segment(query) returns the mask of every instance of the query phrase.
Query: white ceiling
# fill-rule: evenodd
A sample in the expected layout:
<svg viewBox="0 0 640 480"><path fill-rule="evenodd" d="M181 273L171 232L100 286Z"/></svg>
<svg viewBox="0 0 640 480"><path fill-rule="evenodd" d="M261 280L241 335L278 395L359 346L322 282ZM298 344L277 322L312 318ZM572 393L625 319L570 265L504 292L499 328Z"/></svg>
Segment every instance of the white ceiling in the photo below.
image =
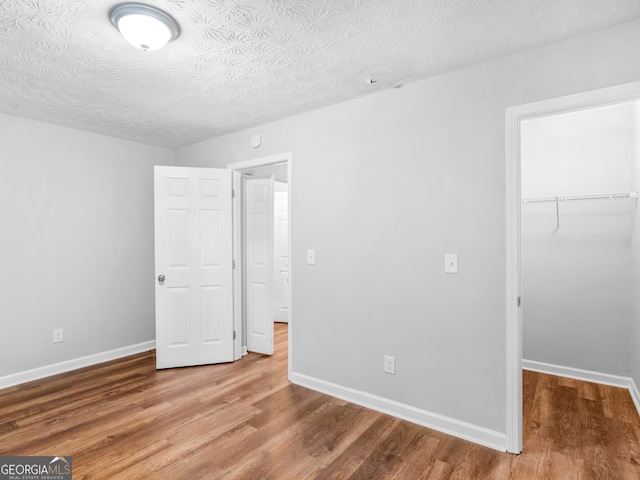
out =
<svg viewBox="0 0 640 480"><path fill-rule="evenodd" d="M107 13L120 0L0 0L0 112L166 147L175 148L264 123L468 65L631 20L640 18L640 0L145 0L171 14L181 26L181 35L162 50L146 52L130 47L111 24ZM376 83L365 83L371 77Z"/></svg>

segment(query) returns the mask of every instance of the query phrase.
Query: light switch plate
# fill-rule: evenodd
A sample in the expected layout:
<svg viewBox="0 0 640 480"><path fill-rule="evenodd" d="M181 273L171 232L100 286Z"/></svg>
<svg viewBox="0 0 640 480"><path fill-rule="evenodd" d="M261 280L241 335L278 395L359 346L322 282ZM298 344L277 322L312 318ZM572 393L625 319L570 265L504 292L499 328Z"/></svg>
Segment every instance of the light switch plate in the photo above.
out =
<svg viewBox="0 0 640 480"><path fill-rule="evenodd" d="M315 250L307 250L307 264L310 265L315 265Z"/></svg>
<svg viewBox="0 0 640 480"><path fill-rule="evenodd" d="M445 273L457 274L458 272L458 255L456 254L445 254Z"/></svg>

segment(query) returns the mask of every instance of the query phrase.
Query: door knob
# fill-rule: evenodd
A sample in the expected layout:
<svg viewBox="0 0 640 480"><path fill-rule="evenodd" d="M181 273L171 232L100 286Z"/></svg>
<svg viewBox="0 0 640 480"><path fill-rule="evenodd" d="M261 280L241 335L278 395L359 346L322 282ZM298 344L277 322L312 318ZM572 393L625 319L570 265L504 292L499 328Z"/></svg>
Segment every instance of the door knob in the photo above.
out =
<svg viewBox="0 0 640 480"><path fill-rule="evenodd" d="M158 281L160 282L164 282L165 280L165 276L163 275L159 275L158 277Z"/></svg>

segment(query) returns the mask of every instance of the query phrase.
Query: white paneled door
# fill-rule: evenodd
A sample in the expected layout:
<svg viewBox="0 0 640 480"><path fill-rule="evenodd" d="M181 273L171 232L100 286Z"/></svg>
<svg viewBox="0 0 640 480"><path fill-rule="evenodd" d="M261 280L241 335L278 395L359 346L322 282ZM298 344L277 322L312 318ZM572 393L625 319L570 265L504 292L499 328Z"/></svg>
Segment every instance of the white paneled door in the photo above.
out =
<svg viewBox="0 0 640 480"><path fill-rule="evenodd" d="M246 308L247 350L265 354L273 354L274 321L273 314L273 230L274 226L273 189L273 177L267 178L245 178L245 218Z"/></svg>
<svg viewBox="0 0 640 480"><path fill-rule="evenodd" d="M227 362L233 361L233 282L232 189L231 171L222 169L167 167L155 168L155 275L157 369Z"/></svg>
<svg viewBox="0 0 640 480"><path fill-rule="evenodd" d="M289 258L288 257L288 197L287 184L282 182L275 182L274 203L274 257L275 261L274 276L274 320L278 322L284 322L288 323L289 312L288 307L289 302L288 297Z"/></svg>

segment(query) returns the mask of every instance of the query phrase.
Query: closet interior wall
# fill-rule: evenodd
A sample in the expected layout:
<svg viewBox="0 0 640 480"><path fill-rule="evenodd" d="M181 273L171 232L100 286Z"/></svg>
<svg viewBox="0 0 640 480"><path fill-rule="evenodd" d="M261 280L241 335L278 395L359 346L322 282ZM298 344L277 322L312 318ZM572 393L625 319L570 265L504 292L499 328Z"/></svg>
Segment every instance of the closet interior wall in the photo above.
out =
<svg viewBox="0 0 640 480"><path fill-rule="evenodd" d="M587 199L562 202L522 202L523 360L626 377L640 373L640 333L638 296L632 294L639 281L638 264L640 235L635 220L637 199ZM638 191L638 184L638 109L634 102L528 120L522 123L522 198L592 195Z"/></svg>

